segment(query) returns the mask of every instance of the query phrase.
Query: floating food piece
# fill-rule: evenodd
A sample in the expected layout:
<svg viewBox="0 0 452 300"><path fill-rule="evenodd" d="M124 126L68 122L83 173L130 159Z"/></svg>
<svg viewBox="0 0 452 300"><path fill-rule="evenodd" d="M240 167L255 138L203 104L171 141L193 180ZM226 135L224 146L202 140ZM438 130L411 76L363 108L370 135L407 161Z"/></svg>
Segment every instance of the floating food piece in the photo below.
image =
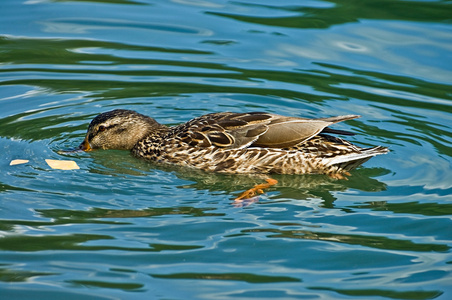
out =
<svg viewBox="0 0 452 300"><path fill-rule="evenodd" d="M76 169L80 169L80 168L76 163L75 161L63 160L58 160L46 159L47 164L53 169L68 170Z"/></svg>
<svg viewBox="0 0 452 300"><path fill-rule="evenodd" d="M29 162L29 160L21 159L15 159L10 162L10 166L15 165L24 164Z"/></svg>

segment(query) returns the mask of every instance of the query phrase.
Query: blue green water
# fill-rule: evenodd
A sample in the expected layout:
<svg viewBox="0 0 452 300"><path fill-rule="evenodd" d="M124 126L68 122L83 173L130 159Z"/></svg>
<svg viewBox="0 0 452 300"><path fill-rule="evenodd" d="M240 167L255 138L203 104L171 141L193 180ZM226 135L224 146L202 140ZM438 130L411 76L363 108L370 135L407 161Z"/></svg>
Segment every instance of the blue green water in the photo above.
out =
<svg viewBox="0 0 452 300"><path fill-rule="evenodd" d="M0 5L0 267L0 299L420 299L452 299L452 18L451 1L328 1L91 0L1 0ZM322 117L359 113L363 118L338 124L333 128L357 132L350 140L362 146L386 145L392 152L369 160L346 181L318 175L274 176L280 182L247 207L235 207L232 200L243 190L262 182L262 178L211 174L141 162L121 150L59 155L58 150L74 148L82 141L89 122L96 114L116 108L134 109L165 124L177 124L206 113L224 111L263 111L301 117ZM48 159L75 160L80 170L53 170L44 161ZM11 159L29 159L27 164L9 166Z"/></svg>

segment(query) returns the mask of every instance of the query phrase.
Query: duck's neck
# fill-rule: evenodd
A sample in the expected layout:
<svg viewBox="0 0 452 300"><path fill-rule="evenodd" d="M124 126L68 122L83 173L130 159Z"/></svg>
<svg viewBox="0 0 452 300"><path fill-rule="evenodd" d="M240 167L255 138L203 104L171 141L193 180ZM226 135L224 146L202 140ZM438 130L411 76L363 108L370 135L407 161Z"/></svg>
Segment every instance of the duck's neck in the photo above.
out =
<svg viewBox="0 0 452 300"><path fill-rule="evenodd" d="M164 135L170 130L168 126L161 124L152 118L148 117L150 118L145 120L145 124L142 124L143 128L142 131L142 135L141 139L147 136L152 135Z"/></svg>
<svg viewBox="0 0 452 300"><path fill-rule="evenodd" d="M122 141L123 144L121 148L125 150L130 150L140 141L150 136L157 136L164 135L169 129L168 127L159 123L152 118L143 116L144 118L139 119L133 125L133 129L129 131L129 133Z"/></svg>

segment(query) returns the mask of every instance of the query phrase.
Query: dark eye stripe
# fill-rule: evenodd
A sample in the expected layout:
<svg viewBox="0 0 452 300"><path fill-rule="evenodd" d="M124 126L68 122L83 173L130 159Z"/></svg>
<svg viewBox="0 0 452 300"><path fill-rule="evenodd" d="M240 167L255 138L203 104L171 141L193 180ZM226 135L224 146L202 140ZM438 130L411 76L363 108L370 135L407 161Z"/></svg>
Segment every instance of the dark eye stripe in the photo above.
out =
<svg viewBox="0 0 452 300"><path fill-rule="evenodd" d="M109 126L100 125L98 128L98 133L101 132L105 131L105 130L113 128L119 125L117 124L113 124Z"/></svg>

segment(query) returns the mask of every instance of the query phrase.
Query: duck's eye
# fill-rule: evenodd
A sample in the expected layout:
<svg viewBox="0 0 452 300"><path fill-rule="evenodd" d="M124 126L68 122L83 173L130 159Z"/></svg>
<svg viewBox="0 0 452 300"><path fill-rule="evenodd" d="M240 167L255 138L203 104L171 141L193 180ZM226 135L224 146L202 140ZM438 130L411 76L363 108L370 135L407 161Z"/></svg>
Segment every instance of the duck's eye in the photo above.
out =
<svg viewBox="0 0 452 300"><path fill-rule="evenodd" d="M100 127L99 125L98 131L101 132L105 131L106 129L106 127L102 125Z"/></svg>

